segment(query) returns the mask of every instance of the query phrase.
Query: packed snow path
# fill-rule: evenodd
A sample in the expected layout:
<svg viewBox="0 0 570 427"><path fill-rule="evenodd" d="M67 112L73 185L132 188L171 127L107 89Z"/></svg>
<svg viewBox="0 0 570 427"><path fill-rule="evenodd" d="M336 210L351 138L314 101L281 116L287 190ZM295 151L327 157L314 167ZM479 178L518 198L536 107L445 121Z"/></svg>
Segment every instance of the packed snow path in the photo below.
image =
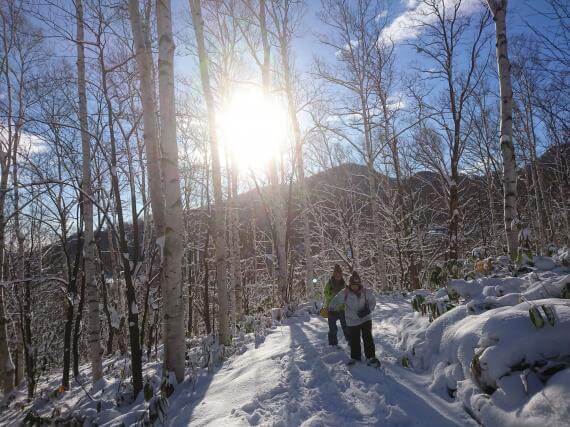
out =
<svg viewBox="0 0 570 427"><path fill-rule="evenodd" d="M257 349L252 349L225 364L213 374L202 374L194 388L181 388L171 398L168 425L218 425L333 426L363 425L372 426L454 426L477 425L462 409L460 404L447 402L427 390L428 379L405 369L398 362L400 354L396 347L397 339L397 325L402 316L410 311L409 303L401 299L388 299L380 297L374 315L374 332L377 354L384 366L379 370L361 364L348 368L344 363L348 357L347 343L340 337L341 349L330 349L327 343L328 326L325 320L316 316L289 319L270 333Z"/></svg>

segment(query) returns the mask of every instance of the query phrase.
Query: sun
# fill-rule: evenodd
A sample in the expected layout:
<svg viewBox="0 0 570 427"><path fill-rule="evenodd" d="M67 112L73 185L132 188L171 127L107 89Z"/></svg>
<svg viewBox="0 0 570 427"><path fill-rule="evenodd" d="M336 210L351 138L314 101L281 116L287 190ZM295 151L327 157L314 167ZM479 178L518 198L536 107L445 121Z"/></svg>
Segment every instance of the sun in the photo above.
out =
<svg viewBox="0 0 570 427"><path fill-rule="evenodd" d="M257 171L266 170L269 163L279 155L285 147L288 136L287 125L287 115L286 110L278 98L265 95L259 88L240 88L234 92L218 113L218 129L220 136L220 147L222 151L234 157L240 170L252 170Z"/></svg>

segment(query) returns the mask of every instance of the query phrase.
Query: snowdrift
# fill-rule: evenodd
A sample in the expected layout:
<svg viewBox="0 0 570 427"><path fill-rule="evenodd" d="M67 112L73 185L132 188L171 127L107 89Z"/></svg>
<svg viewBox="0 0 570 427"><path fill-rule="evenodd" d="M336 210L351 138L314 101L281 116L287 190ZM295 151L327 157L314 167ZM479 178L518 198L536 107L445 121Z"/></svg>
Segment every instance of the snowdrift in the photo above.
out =
<svg viewBox="0 0 570 427"><path fill-rule="evenodd" d="M570 280L570 270L557 258L535 257L531 271L519 277L510 277L506 273L469 280L450 279L445 288L426 295L425 291L412 298L415 314L407 316L401 324L399 345L406 353L401 363L418 371L431 373L431 390L448 399L457 399L473 417L486 426L503 425L567 425L570 419L570 333ZM448 309L429 311L438 304ZM419 300L423 308L417 310Z"/></svg>

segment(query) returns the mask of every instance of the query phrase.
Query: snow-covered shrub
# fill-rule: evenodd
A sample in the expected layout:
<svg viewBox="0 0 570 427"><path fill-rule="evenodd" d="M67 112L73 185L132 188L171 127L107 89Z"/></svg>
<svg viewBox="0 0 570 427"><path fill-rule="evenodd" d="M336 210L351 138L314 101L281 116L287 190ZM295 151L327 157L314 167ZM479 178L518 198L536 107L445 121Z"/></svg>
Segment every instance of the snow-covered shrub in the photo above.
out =
<svg viewBox="0 0 570 427"><path fill-rule="evenodd" d="M476 280L472 280L468 281L461 279L452 279L447 284L448 293L452 296L453 299L457 299L461 298L467 301L481 296L483 291L483 287L481 283Z"/></svg>
<svg viewBox="0 0 570 427"><path fill-rule="evenodd" d="M570 248L568 247L564 247L560 249L559 249L553 259L560 264L567 267L570 267Z"/></svg>
<svg viewBox="0 0 570 427"><path fill-rule="evenodd" d="M428 278L428 288L434 289L442 287L445 283L447 279L447 270L442 266L436 265L429 270L427 280Z"/></svg>
<svg viewBox="0 0 570 427"><path fill-rule="evenodd" d="M154 426L159 426L166 425L167 418L168 414L169 402L167 397L163 396L156 396L158 397L153 397L151 401L149 402L147 410L142 413L142 414L136 422L135 426L139 427Z"/></svg>
<svg viewBox="0 0 570 427"><path fill-rule="evenodd" d="M417 313L406 316L401 323L399 346L406 352L400 360L403 366L430 372L432 376L430 389L446 397L460 400L469 412L484 425L525 425L522 413L529 417L528 425L535 425L548 419L555 419L554 425L564 425L562 414L569 414L567 402L558 393L568 392L570 386L561 384L561 378L570 378L570 340L567 332L570 328L570 302L562 298L570 298L570 273L557 258L535 257L530 272L519 277L510 277L509 261L501 258L493 259L493 277L480 277L473 280L453 279L448 281L446 289L450 298L456 298L459 305L445 312L430 323ZM444 290L440 289L425 296L425 301L445 300ZM548 400L543 396L547 389L550 395Z"/></svg>
<svg viewBox="0 0 570 427"><path fill-rule="evenodd" d="M545 271L552 270L556 265L555 261L550 257L538 256L534 256L532 260L532 263L536 270L543 270Z"/></svg>
<svg viewBox="0 0 570 427"><path fill-rule="evenodd" d="M570 275L563 276L555 276L538 281L529 287L526 291L522 293L522 297L528 300L533 300L547 298L565 298L563 295L565 289L567 289L570 285Z"/></svg>
<svg viewBox="0 0 570 427"><path fill-rule="evenodd" d="M285 309L279 308L272 308L270 311L271 317L274 322L281 322L281 320L285 317L284 310Z"/></svg>
<svg viewBox="0 0 570 427"><path fill-rule="evenodd" d="M417 312L421 312L422 310L422 305L425 300L425 295L419 294L417 294L412 297L411 301L412 309Z"/></svg>
<svg viewBox="0 0 570 427"><path fill-rule="evenodd" d="M422 304L422 314L425 315L427 314L429 316L429 320L432 321L436 319L440 316L454 307L449 298L447 296L438 298L436 297L426 299Z"/></svg>
<svg viewBox="0 0 570 427"><path fill-rule="evenodd" d="M553 243L549 243L546 248L546 254L548 257L552 257L556 256L557 250L558 252L558 247Z"/></svg>
<svg viewBox="0 0 570 427"><path fill-rule="evenodd" d="M473 249L472 248L471 254L474 259L478 260L482 260L488 256L488 251L486 247L477 247Z"/></svg>

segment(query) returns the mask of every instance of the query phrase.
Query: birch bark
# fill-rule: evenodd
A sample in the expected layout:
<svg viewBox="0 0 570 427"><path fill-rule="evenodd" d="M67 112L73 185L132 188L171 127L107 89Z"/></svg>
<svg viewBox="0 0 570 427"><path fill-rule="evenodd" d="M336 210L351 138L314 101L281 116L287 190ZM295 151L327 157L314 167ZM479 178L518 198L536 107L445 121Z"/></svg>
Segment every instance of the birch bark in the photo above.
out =
<svg viewBox="0 0 570 427"><path fill-rule="evenodd" d="M174 52L175 48L172 31L171 0L157 0L156 5L158 40L159 38L159 55L158 60L161 150L162 150L161 164L164 192L164 233L162 286L164 300L164 335L165 347L164 362L166 370L175 372L176 379L180 382L184 379L185 351L184 346L184 317L185 311L182 284L182 278L183 238L184 230L180 188L180 180L178 162L178 150L176 138L176 120L174 82Z"/></svg>
<svg viewBox="0 0 570 427"><path fill-rule="evenodd" d="M214 197L214 234L216 269L216 278L219 308L218 313L220 344L229 344L228 299L226 261L227 244L224 233L224 204L222 190L221 172L216 124L216 113L208 66L209 62L208 54L205 48L204 25L200 2L199 0L189 0L198 50L199 62L203 93L205 98L208 117L211 163Z"/></svg>
<svg viewBox="0 0 570 427"><path fill-rule="evenodd" d="M92 194L90 138L88 133L86 86L85 73L84 32L83 9L82 0L76 0L76 8L77 32L76 36L77 58L77 84L79 103L79 117L81 133L82 151L82 181L83 203L84 237L84 273L86 290L85 294L87 309L87 337L89 345L89 354L92 370L92 381L95 382L102 378L103 374L102 363L102 350L100 332L101 328L99 314L99 301L95 276L95 245L93 231L93 204L91 198Z"/></svg>
<svg viewBox="0 0 570 427"><path fill-rule="evenodd" d="M286 229L285 208L283 198L279 184L278 162L276 158L270 163L269 177L272 188L272 199L273 241L275 251L277 268L277 285L281 304L286 305L289 299L287 288L287 262L286 239ZM263 60L261 68L262 76L262 90L265 97L269 96L271 86L270 61L270 46L267 24L267 8L265 0L259 0L259 21L263 52Z"/></svg>
<svg viewBox="0 0 570 427"><path fill-rule="evenodd" d="M517 229L516 224L518 220L516 205L516 161L513 143L513 127L512 122L513 96L510 71L511 67L508 57L508 50L506 24L507 0L486 0L494 19L496 31L496 53L500 87L500 111L501 115L500 128L500 145L502 154L503 168L504 214L504 224L506 233L509 256L513 259L517 257L518 247Z"/></svg>

